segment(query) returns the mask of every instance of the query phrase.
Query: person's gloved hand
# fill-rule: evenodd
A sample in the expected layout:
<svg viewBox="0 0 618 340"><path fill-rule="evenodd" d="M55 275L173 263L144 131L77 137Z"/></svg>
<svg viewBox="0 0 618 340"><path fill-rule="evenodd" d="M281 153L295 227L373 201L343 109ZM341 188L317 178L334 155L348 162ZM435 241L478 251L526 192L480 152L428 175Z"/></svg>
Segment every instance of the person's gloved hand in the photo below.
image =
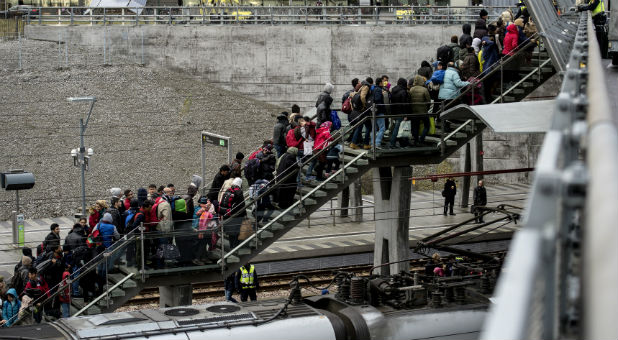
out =
<svg viewBox="0 0 618 340"><path fill-rule="evenodd" d="M586 9L586 5L580 5L578 6L577 7L577 11L580 12L585 11Z"/></svg>

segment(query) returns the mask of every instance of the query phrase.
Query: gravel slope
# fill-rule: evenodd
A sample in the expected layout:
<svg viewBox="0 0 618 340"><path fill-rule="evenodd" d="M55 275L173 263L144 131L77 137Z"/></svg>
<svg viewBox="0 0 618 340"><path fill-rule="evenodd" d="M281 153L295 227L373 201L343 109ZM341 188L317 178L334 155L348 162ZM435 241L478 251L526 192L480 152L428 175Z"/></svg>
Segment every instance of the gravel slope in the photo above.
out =
<svg viewBox="0 0 618 340"><path fill-rule="evenodd" d="M152 183L159 185L173 182L181 194L190 182L191 174L201 174L200 129L232 137L233 152L242 151L247 154L258 146L264 138L270 138L276 114L283 109L214 87L187 73L141 67L130 60L122 61L114 58L118 65L106 66L89 63L92 51L76 51L75 46L70 49L84 58L73 57L69 68L58 68L58 46L55 42L22 41L23 71L16 71L17 41L0 41L0 83L0 101L2 109L0 129L0 169L21 168L34 173L37 181L33 189L20 192L22 208L28 218L72 215L81 204L80 177L79 169L73 166L70 150L79 146L79 118L84 116L88 108L87 103L69 103L65 98L73 96L96 96L98 100L94 108L85 139L86 146L94 149L90 171L86 174L86 186L89 205L97 199L110 197L107 190L112 187L137 189ZM209 183L220 165L227 161L226 149L209 147L206 182ZM8 219L14 207L14 193L0 191L0 219Z"/></svg>

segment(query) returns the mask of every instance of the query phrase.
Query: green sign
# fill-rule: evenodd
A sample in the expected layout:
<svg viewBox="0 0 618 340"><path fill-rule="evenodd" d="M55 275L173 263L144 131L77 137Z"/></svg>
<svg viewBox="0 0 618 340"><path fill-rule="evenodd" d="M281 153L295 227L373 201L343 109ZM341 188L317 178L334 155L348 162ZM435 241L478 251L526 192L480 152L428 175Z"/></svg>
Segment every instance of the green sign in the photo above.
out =
<svg viewBox="0 0 618 340"><path fill-rule="evenodd" d="M227 139L221 138L220 136L203 133L202 136L202 146L206 145L207 144L215 145L216 146L227 147L228 142Z"/></svg>
<svg viewBox="0 0 618 340"><path fill-rule="evenodd" d="M18 239L18 246L20 247L24 247L25 242L25 238L24 215L20 214L21 215L17 215L17 219Z"/></svg>
<svg viewBox="0 0 618 340"><path fill-rule="evenodd" d="M219 141L219 145L223 147L225 146L225 141L224 139L220 139Z"/></svg>

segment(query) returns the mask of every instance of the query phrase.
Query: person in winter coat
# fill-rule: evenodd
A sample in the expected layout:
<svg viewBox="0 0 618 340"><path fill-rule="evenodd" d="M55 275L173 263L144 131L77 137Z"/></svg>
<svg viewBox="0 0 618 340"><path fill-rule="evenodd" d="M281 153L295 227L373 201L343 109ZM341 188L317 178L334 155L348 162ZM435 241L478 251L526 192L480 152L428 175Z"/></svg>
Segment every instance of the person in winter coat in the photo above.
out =
<svg viewBox="0 0 618 340"><path fill-rule="evenodd" d="M96 225L99 221L108 207L107 202L104 200L97 200L93 206L89 208L89 224L90 228L88 229L92 230Z"/></svg>
<svg viewBox="0 0 618 340"><path fill-rule="evenodd" d="M491 71L493 66L499 59L499 52L495 43L489 36L485 36L482 40L482 51L483 65L483 69L482 73L485 74Z"/></svg>
<svg viewBox="0 0 618 340"><path fill-rule="evenodd" d="M447 209L450 213L450 215L455 215L453 211L454 204L454 200L456 193L456 184L453 178L449 177L445 183L444 188L442 194L445 199L444 208L444 213L443 211L444 216L447 216ZM450 210L449 209L450 206Z"/></svg>
<svg viewBox="0 0 618 340"><path fill-rule="evenodd" d="M333 99L331 95L335 87L330 83L328 81L325 85L323 92L319 95L315 105L317 109L318 125L322 123L327 121L331 121L330 115L331 113L331 106Z"/></svg>
<svg viewBox="0 0 618 340"><path fill-rule="evenodd" d="M463 60L467 54L467 47L471 47L472 46L471 25L469 24L463 24L462 29L463 34L459 37L460 54L459 59Z"/></svg>
<svg viewBox="0 0 618 340"><path fill-rule="evenodd" d="M447 46L451 48L453 52L453 60L451 61L458 62L456 61L460 60L460 53L461 49L458 42L458 38L456 35L452 35L454 36L451 36L451 41Z"/></svg>
<svg viewBox="0 0 618 340"><path fill-rule="evenodd" d="M219 172L215 176L213 180L210 188L207 194L208 199L216 206L218 206L218 194L223 185L226 180L230 178L230 168L227 164L220 167Z"/></svg>
<svg viewBox="0 0 618 340"><path fill-rule="evenodd" d="M411 105L410 96L407 90L407 81L403 78L399 78L396 86L392 88L391 95L391 113L394 115L408 115L411 111ZM395 148L397 136L400 125L404 118L399 116L398 118L394 118L395 120L394 126L391 133L390 144L390 148ZM420 74L418 77L422 77Z"/></svg>
<svg viewBox="0 0 618 340"><path fill-rule="evenodd" d="M424 60L423 60L421 64L421 67L417 70L417 74L421 76L425 77L426 80L428 80L432 77L433 71L433 70L430 63Z"/></svg>
<svg viewBox="0 0 618 340"><path fill-rule="evenodd" d="M62 316L64 318L70 318L71 290L71 285L67 282L70 276L69 268L67 265L62 275L62 280L59 287L60 292L58 296L61 308Z"/></svg>
<svg viewBox="0 0 618 340"><path fill-rule="evenodd" d="M488 16L488 12L484 9L481 9L480 13L479 14L479 19L476 20L475 24L475 28L474 32L473 37L481 39L488 34L487 24L486 21Z"/></svg>
<svg viewBox="0 0 618 340"><path fill-rule="evenodd" d="M319 127L316 132L316 138L314 143L313 152L317 153L324 149L328 148L331 137L330 131L332 126L332 122L324 122ZM316 180L321 181L325 180L323 173L323 171L326 165L326 159L327 153L325 150L318 158L318 164L315 170L317 174Z"/></svg>
<svg viewBox="0 0 618 340"><path fill-rule="evenodd" d="M482 42L480 38L474 38L472 44L472 46L474 50L475 55L478 55L481 49L481 46Z"/></svg>
<svg viewBox="0 0 618 340"><path fill-rule="evenodd" d="M112 245L114 241L120 239L120 235L117 230L115 226L112 224L113 220L111 214L105 213L103 217L99 223L99 227L98 227L100 235L102 239L103 246L108 249Z"/></svg>
<svg viewBox="0 0 618 340"><path fill-rule="evenodd" d="M2 322L4 327L10 327L18 318L19 312L21 305L19 298L15 289L12 288L8 290L6 298L2 306Z"/></svg>
<svg viewBox="0 0 618 340"><path fill-rule="evenodd" d="M277 201L280 208L285 209L289 207L293 202L297 187L297 177L295 174L300 170L297 161L297 157L298 149L295 147L290 147L280 159L277 169L277 182L281 182L278 190Z"/></svg>
<svg viewBox="0 0 618 340"><path fill-rule="evenodd" d="M288 148L293 147L298 149L302 149L303 145L304 139L301 132L301 128L305 123L303 117L299 117L296 119L297 125L293 129L288 130L286 137L286 143Z"/></svg>
<svg viewBox="0 0 618 340"><path fill-rule="evenodd" d="M54 223L50 225L50 232L45 238L44 243L43 241L44 250L47 251L53 251L56 247L60 245L61 241L60 234L60 228L58 224Z"/></svg>
<svg viewBox="0 0 618 340"><path fill-rule="evenodd" d="M517 25L511 24L506 28L507 32L504 39L504 48L502 52L503 55L508 56L513 55L514 52L518 45L519 35Z"/></svg>
<svg viewBox="0 0 618 340"><path fill-rule="evenodd" d="M286 134L287 128L289 124L286 112L282 112L277 118L277 122L274 127L273 136L273 141L274 147L277 152L277 157L281 157L285 152L287 148L286 141Z"/></svg>
<svg viewBox="0 0 618 340"><path fill-rule="evenodd" d="M219 215L222 216L224 222L223 226L223 230L229 237L230 248L235 248L238 244L238 238L242 221L246 218L246 210L244 200L244 196L241 188L242 184L242 178L235 178L231 188L224 194L220 203L220 208Z"/></svg>
<svg viewBox="0 0 618 340"><path fill-rule="evenodd" d="M109 212L112 216L113 221L112 223L120 232L124 233L124 224L122 220L122 213L120 212L120 208L122 205L122 203L120 199L116 197L113 197L110 202L110 208L106 210L108 214Z"/></svg>
<svg viewBox="0 0 618 340"><path fill-rule="evenodd" d="M73 227L69 233L65 238L64 247L62 248L66 251L72 251L77 248L81 246L87 246L85 241L87 236L84 231L80 223L74 223Z"/></svg>
<svg viewBox="0 0 618 340"><path fill-rule="evenodd" d="M471 77L477 77L480 73L480 67L478 59L474 52L474 49L471 47L466 48L467 54L463 60L461 68L462 75L464 79L468 79Z"/></svg>
<svg viewBox="0 0 618 340"><path fill-rule="evenodd" d="M411 109L411 113L415 115L411 118L412 134L414 138L414 144L420 144L424 143L425 138L429 130L430 123L429 118L426 114L429 112L431 99L429 91L424 85L422 77L416 76L409 91L410 96L410 100L412 104ZM423 130L419 139L419 131L421 121L423 124Z"/></svg>
<svg viewBox="0 0 618 340"><path fill-rule="evenodd" d="M451 100L456 98L460 94L460 90L471 83L461 80L458 70L453 66L449 66L445 73L444 78L444 82L440 88L438 98L442 100Z"/></svg>
<svg viewBox="0 0 618 340"><path fill-rule="evenodd" d="M479 208L484 207L487 203L487 198L486 191L483 180L478 180L478 186L474 189L473 194L473 204L474 202L473 210L475 217L475 223L484 223L483 219L482 212Z"/></svg>

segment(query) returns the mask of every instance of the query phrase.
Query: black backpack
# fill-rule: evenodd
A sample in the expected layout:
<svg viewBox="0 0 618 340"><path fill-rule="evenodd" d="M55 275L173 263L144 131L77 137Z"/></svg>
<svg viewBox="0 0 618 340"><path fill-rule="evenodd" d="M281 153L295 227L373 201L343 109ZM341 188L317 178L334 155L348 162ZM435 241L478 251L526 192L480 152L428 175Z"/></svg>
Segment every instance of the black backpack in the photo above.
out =
<svg viewBox="0 0 618 340"><path fill-rule="evenodd" d="M261 160L257 158L255 158L250 160L245 164L244 171L245 178L250 182L252 183L259 179L261 176L261 165L260 167Z"/></svg>
<svg viewBox="0 0 618 340"><path fill-rule="evenodd" d="M355 92L353 98L352 96L351 102L353 110L360 112L362 112L363 105L362 102L360 92Z"/></svg>
<svg viewBox="0 0 618 340"><path fill-rule="evenodd" d="M365 109L370 109L374 103L374 91L376 87L377 86L372 85L371 84L370 89L366 95L366 102Z"/></svg>
<svg viewBox="0 0 618 340"><path fill-rule="evenodd" d="M453 61L454 53L452 47L446 46L448 45L443 45L437 49L437 60L444 62L442 63L447 63Z"/></svg>
<svg viewBox="0 0 618 340"><path fill-rule="evenodd" d="M231 216L231 212L233 207L235 196L237 192L243 193L239 190L234 190L228 189L224 194L222 197L219 208L219 214L222 216L227 217Z"/></svg>

